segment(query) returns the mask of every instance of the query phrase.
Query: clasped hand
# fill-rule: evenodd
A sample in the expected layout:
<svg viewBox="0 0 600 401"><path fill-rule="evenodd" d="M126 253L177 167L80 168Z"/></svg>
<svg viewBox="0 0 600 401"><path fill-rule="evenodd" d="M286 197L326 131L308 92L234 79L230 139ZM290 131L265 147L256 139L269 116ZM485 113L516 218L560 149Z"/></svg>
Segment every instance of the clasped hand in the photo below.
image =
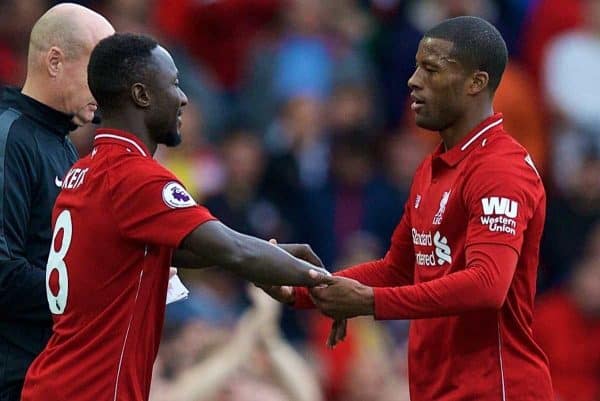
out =
<svg viewBox="0 0 600 401"><path fill-rule="evenodd" d="M352 279L336 276L327 279L324 284L309 289L309 293L312 300L315 305L323 314L337 320L345 319L363 315L373 315L373 289L358 282Z"/></svg>
<svg viewBox="0 0 600 401"><path fill-rule="evenodd" d="M345 338L347 323L346 319L362 315L372 315L374 311L373 289L352 279L336 276L322 277L322 284L309 289L309 294L316 307L325 315L334 319L327 343L328 347L333 347ZM271 243L280 247L295 256L323 268L322 262L307 244L277 244L277 240L271 239ZM262 289L279 302L290 304L294 303L294 292L292 287L286 286L275 286L269 287L261 286ZM311 274L320 275L318 271L311 271Z"/></svg>

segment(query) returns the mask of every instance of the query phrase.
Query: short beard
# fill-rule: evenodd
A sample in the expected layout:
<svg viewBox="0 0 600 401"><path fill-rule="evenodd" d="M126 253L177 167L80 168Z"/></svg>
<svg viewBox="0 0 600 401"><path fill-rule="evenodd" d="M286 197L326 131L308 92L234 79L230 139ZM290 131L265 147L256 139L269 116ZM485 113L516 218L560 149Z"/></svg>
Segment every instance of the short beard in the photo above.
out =
<svg viewBox="0 0 600 401"><path fill-rule="evenodd" d="M169 131L166 136L165 138L164 145L168 147L175 147L179 145L182 141L181 135L176 132Z"/></svg>

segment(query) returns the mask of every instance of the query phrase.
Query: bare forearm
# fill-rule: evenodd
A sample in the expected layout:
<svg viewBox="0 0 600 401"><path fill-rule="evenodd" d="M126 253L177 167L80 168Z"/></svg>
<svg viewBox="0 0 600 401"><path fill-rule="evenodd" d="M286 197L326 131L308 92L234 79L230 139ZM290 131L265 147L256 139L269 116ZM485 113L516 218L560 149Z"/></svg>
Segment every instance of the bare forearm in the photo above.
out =
<svg viewBox="0 0 600 401"><path fill-rule="evenodd" d="M313 286L319 283L308 275L309 270L320 270L320 268L295 257L267 241L239 233L218 222L212 221L200 226L184 239L180 248L192 252L196 257L194 261L196 265L187 267L203 267L213 265L217 265L227 269L248 280L262 285L286 285Z"/></svg>
<svg viewBox="0 0 600 401"><path fill-rule="evenodd" d="M308 271L311 269L318 269L314 265L292 256L278 247L267 242L250 236L242 235L243 239L238 246L243 249L241 253L243 255L240 259L228 264L223 264L223 267L227 268L247 279L258 284L271 285L297 285L308 286L313 285L312 280L309 280Z"/></svg>

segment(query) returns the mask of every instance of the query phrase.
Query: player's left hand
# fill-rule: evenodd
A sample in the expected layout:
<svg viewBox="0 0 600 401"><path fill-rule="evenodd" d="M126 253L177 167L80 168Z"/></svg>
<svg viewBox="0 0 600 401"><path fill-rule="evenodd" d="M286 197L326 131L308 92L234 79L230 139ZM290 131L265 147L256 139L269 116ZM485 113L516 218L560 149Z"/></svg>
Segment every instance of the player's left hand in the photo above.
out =
<svg viewBox="0 0 600 401"><path fill-rule="evenodd" d="M374 294L372 288L364 285L355 280L347 278L334 276L330 277L326 286L318 286L310 289L310 296L317 308L324 314L336 320L341 320L362 315L372 315L374 312Z"/></svg>
<svg viewBox="0 0 600 401"><path fill-rule="evenodd" d="M334 320L328 338L326 345L330 348L334 348L337 344L345 339L347 330L347 319L341 320Z"/></svg>

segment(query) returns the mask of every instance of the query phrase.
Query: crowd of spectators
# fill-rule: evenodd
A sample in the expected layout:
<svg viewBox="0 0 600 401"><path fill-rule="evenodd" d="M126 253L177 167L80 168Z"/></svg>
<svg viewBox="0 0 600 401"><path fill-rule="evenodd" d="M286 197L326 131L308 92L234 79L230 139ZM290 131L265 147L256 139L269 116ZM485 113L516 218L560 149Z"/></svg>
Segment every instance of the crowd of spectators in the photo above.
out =
<svg viewBox="0 0 600 401"><path fill-rule="evenodd" d="M78 2L103 13L118 30L151 34L171 51L180 72L180 82L190 101L184 113L183 144L177 149L160 149L156 157L179 176L193 195L227 225L260 238L310 243L331 270L384 255L393 230L399 220L414 170L440 137L416 127L409 112L407 79L413 72L418 41L425 30L445 18L465 14L482 16L496 25L506 39L511 59L496 96L495 109L504 114L506 129L528 149L544 180L548 195L547 223L541 250L535 333L550 360L557 401L600 401L600 181L600 0L86 0ZM324 346L330 322L316 313L283 310L227 273L210 270L180 273L191 288L190 299L169 306L163 343L156 366L152 400L284 401L308 400L408 400L405 346L408 322L380 323L363 318L350 322L348 339L332 351ZM0 5L0 85L23 84L29 30L34 22L55 0L1 0ZM93 125L74 132L72 137L82 156L91 150Z"/></svg>

